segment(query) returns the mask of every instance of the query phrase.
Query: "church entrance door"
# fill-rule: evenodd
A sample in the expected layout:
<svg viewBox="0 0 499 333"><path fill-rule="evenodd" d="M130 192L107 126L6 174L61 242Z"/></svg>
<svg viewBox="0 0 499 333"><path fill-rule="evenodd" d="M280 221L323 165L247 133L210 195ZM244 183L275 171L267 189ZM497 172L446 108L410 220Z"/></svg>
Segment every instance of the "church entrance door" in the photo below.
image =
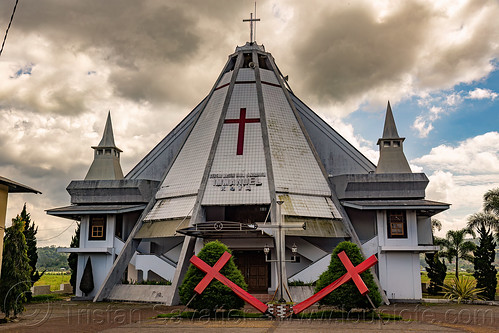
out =
<svg viewBox="0 0 499 333"><path fill-rule="evenodd" d="M254 293L267 292L269 285L269 263L265 262L265 257L263 251L233 251L235 262L239 269L241 271L248 286L248 291Z"/></svg>

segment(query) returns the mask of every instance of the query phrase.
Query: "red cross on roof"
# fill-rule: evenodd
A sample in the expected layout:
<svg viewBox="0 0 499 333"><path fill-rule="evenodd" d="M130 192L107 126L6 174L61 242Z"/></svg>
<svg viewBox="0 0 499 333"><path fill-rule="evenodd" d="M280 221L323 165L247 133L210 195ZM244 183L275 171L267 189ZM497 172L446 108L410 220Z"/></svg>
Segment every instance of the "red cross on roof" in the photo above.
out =
<svg viewBox="0 0 499 333"><path fill-rule="evenodd" d="M246 108L241 108L240 111L240 118L238 119L227 119L223 122L226 123L232 124L236 123L239 124L238 134L237 151L237 155L243 155L244 140L245 132L245 127L246 123L259 123L261 119L257 118L246 118Z"/></svg>

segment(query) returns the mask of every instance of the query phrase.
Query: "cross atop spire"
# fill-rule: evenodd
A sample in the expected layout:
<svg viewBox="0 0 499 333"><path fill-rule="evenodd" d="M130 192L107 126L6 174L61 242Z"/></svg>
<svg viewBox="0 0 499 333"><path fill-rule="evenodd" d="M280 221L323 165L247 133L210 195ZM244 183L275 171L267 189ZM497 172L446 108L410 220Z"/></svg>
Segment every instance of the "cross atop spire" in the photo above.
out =
<svg viewBox="0 0 499 333"><path fill-rule="evenodd" d="M256 18L256 1L255 4L255 18L253 18L253 13L250 13L250 19L243 19L243 22L250 22L250 43L252 43L254 42L253 37L255 34L255 40L256 38L256 22L261 20L258 18ZM253 22L255 22L255 23L253 26Z"/></svg>

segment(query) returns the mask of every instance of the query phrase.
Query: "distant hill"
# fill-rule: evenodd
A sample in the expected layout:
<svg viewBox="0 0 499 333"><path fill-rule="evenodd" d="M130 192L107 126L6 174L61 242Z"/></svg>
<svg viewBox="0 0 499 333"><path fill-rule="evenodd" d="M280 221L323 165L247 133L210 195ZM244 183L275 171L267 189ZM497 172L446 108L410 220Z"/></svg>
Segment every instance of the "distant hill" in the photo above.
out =
<svg viewBox="0 0 499 333"><path fill-rule="evenodd" d="M36 267L40 271L46 270L51 271L58 271L62 268L68 270L69 268L67 260L69 254L65 253L58 253L56 245L51 245L53 246L39 247L37 249L38 255L38 259Z"/></svg>

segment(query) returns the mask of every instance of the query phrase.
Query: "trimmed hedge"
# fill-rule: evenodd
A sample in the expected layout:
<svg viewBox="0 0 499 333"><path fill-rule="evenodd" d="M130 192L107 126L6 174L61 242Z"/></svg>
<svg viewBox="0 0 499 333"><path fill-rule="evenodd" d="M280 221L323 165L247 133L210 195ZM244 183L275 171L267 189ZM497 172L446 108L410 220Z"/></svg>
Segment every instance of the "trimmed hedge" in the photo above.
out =
<svg viewBox="0 0 499 333"><path fill-rule="evenodd" d="M346 273L346 269L338 257L338 253L344 251L354 266L359 265L364 259L357 245L351 242L345 241L337 245L332 254L330 264L325 272L322 273L316 285L315 292L319 291L339 278ZM336 289L318 303L322 305L330 305L335 306L343 310L349 311L354 308L363 309L371 309L372 307L366 296L362 296L352 280L351 280ZM369 295L375 306L378 307L382 301L381 297L371 272L368 270L360 275L369 290Z"/></svg>
<svg viewBox="0 0 499 333"><path fill-rule="evenodd" d="M244 301L235 294L231 289L214 278L203 292L195 297L193 301L189 304L190 308L200 311L205 310L215 311L218 309L241 309L244 305ZM180 297L182 304L187 304L195 293L194 289L206 274L191 264L179 289ZM224 244L218 241L214 241L206 244L197 256L210 266L215 264L225 251L231 253L228 247ZM247 285L242 274L235 264L232 256L220 271L220 273L245 290L247 290Z"/></svg>

